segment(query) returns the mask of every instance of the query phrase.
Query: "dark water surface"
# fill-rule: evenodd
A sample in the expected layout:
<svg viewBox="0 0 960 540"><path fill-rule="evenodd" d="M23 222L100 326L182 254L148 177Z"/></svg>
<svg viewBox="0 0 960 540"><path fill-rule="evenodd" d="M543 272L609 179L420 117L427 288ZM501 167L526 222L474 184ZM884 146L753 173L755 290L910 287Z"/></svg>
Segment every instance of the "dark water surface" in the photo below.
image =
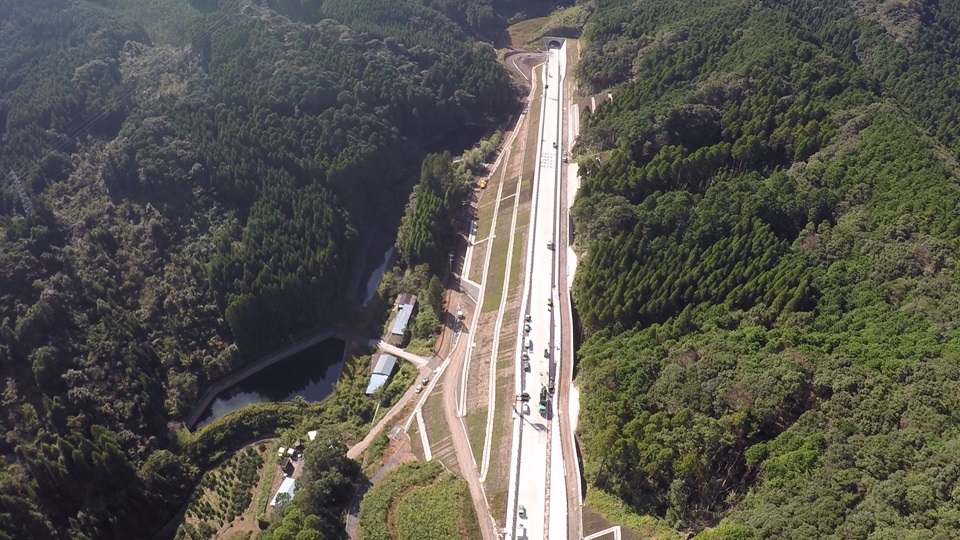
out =
<svg viewBox="0 0 960 540"><path fill-rule="evenodd" d="M334 385L339 377L343 361L345 342L336 338L330 338L290 356L256 373L221 393L214 400L198 422L197 427L201 427L227 414L250 404L266 402L290 402L298 395L310 402L321 401L332 393Z"/></svg>
<svg viewBox="0 0 960 540"><path fill-rule="evenodd" d="M363 304L364 308L368 305L375 295L382 277L385 272L387 265L395 249L392 245L384 254L381 264L373 270L367 279L363 296Z"/></svg>

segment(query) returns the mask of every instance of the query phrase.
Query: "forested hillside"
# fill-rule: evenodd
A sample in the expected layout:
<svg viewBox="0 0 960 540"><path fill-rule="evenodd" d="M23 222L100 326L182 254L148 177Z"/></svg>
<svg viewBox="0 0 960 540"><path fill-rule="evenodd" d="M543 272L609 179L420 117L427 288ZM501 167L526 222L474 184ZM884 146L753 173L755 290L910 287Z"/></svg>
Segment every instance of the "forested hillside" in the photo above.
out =
<svg viewBox="0 0 960 540"><path fill-rule="evenodd" d="M426 155L463 132L489 128L515 107L516 93L491 47L478 42L488 4L467 2L427 5L413 0L324 2L321 14L303 8L320 2L168 0L147 3L106 0L0 0L0 277L0 415L7 432L0 442L0 538L143 538L157 531L181 504L198 471L174 439L177 424L209 382L296 337L337 322L351 292L346 290L362 238L382 226L398 222ZM22 180L21 193L9 172Z"/></svg>
<svg viewBox="0 0 960 540"><path fill-rule="evenodd" d="M588 91L610 90L615 98L584 119L577 148L583 185L574 208L577 248L582 254L573 293L587 336L577 358L582 404L580 422L587 481L619 497L638 512L663 518L669 526L696 532L722 524L704 539L953 538L960 527L960 469L955 462L960 441L960 268L960 187L958 101L960 2L805 0L742 1L600 0L587 23L578 77Z"/></svg>

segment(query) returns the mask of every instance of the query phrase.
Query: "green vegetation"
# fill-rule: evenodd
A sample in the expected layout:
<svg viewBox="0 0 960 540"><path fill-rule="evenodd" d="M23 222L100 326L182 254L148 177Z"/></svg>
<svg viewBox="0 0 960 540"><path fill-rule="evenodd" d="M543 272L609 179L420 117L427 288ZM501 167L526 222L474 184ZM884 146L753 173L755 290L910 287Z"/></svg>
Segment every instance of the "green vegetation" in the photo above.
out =
<svg viewBox="0 0 960 540"><path fill-rule="evenodd" d="M260 485L256 497L256 512L255 517L258 524L265 522L266 509L272 497L273 493L271 494L273 475L265 474L260 478ZM275 442L268 446L267 455L267 462L270 463L270 458L277 455L276 452L280 445Z"/></svg>
<svg viewBox="0 0 960 540"><path fill-rule="evenodd" d="M390 473L368 491L362 500L359 514L360 536L361 540L393 540L389 529L387 516L396 498L410 488L428 484L433 481L442 469L440 464L436 462L413 462L401 466Z"/></svg>
<svg viewBox="0 0 960 540"><path fill-rule="evenodd" d="M362 501L359 515L360 525L360 539L365 540L383 540L425 538L453 538L476 539L481 538L476 516L464 481L451 473L445 472L438 462L412 462L398 467L370 489Z"/></svg>
<svg viewBox="0 0 960 540"><path fill-rule="evenodd" d="M325 401L317 404L293 403L263 403L247 406L214 421L193 433L181 432L178 442L193 462L205 467L214 465L229 455L231 451L252 438L278 433L283 446L291 446L294 440L305 440L305 432L313 430L325 430L346 441L358 441L371 424L376 408L389 409L415 379L416 369L403 363L386 388L379 389L370 400L364 395L370 370L362 368L370 364L369 355L352 359L346 364L333 394ZM257 506L256 519L263 522L268 504L272 497L270 478L262 483L256 499ZM180 529L191 532L212 527L228 514L217 514L208 509L202 514L210 523L184 524ZM272 469L278 462L271 450L266 456L267 468L265 474L272 478ZM201 482L194 491L193 499L197 502L210 487ZM310 485L311 477L302 477L297 481L300 487ZM224 465L219 465L215 471L222 469ZM229 465L236 457L225 462Z"/></svg>
<svg viewBox="0 0 960 540"><path fill-rule="evenodd" d="M462 172L467 174L456 174L449 154L433 154L424 159L420 182L412 194L408 210L398 233L397 246L400 259L408 265L427 264L433 272L442 272L446 266L448 249L452 247L456 236L466 194L470 188L472 178L465 169L459 168L456 172Z"/></svg>
<svg viewBox="0 0 960 540"><path fill-rule="evenodd" d="M485 489L489 500L489 506L493 515L506 515L509 484L509 467L497 466L503 463L507 463L510 455L508 434L510 429L516 403L507 401L502 397L515 395L514 377L512 373L501 367L509 367L514 359L514 350L501 348L498 373L496 384L496 393L500 402L495 410L491 434L491 461L487 476ZM503 328L508 328L508 323L512 323L516 329L516 322L513 316L506 316ZM478 452L477 457L479 464L482 454ZM485 429L480 433L485 435ZM483 443L483 436L479 439Z"/></svg>
<svg viewBox="0 0 960 540"><path fill-rule="evenodd" d="M486 421L488 410L488 406L478 406L465 416L465 425L473 456L474 461L479 464L482 460L482 454L485 441L486 425ZM487 390L484 388L477 391Z"/></svg>
<svg viewBox="0 0 960 540"><path fill-rule="evenodd" d="M221 524L231 522L238 516L244 513L252 501L252 490L260 476L264 463L264 453L248 446L244 451L238 453L220 465L204 474L196 489L186 513L186 520L177 531L176 538L204 540L210 537L209 530L219 530Z"/></svg>
<svg viewBox="0 0 960 540"><path fill-rule="evenodd" d="M598 3L584 30L585 46L577 75L590 93L610 89L615 99L586 116L576 150L581 156L582 190L574 208L578 250L583 253L573 292L587 338L579 352L580 426L587 482L621 500L632 513L652 516L673 527L696 532L715 527L697 538L763 539L951 537L960 522L959 476L947 465L960 441L960 419L956 414L960 351L957 333L960 178L955 70L960 62L960 2L914 2L909 10L875 2L780 0L774 2L613 0Z"/></svg>
<svg viewBox="0 0 960 540"><path fill-rule="evenodd" d="M507 47L520 48L534 41L538 37L542 35L542 30L544 26L548 21L548 17L540 17L524 20L512 25L508 28L500 46Z"/></svg>
<svg viewBox="0 0 960 540"><path fill-rule="evenodd" d="M258 538L262 540L278 540L292 538L312 540L327 538L338 538L343 536L342 513L356 488L355 481L360 471L356 462L346 458L346 447L338 433L324 430L319 432L316 439L306 444L303 457L305 461L303 473L298 479L293 500L285 503L278 502L272 522L264 534Z"/></svg>
<svg viewBox="0 0 960 540"><path fill-rule="evenodd" d="M501 136L499 130L489 138L483 140L479 146L465 152L455 164L449 153L428 155L422 163L420 182L411 194L406 213L400 225L397 238L397 252L401 263L408 267L426 264L434 275L443 275L449 264L448 256L454 247L460 230L464 207L473 184L474 175L480 172L486 160L492 157L499 144Z"/></svg>
<svg viewBox="0 0 960 540"><path fill-rule="evenodd" d="M349 441L359 440L370 423L377 406L388 408L394 404L414 379L417 371L407 364L401 364L388 385L378 391L370 398L366 397L365 392L368 381L370 356L351 358L345 366L334 391L329 398L321 403L307 404L294 402L260 403L247 406L224 416L191 433L184 431L179 434L178 443L197 465L205 466L218 462L239 446L251 439L283 431L291 430L304 423L331 426ZM297 433L295 438L302 437L304 433ZM307 427L304 432L315 428Z"/></svg>
<svg viewBox="0 0 960 540"><path fill-rule="evenodd" d="M548 16L540 17L521 21L507 28L502 44L498 45L519 48L525 47L532 50L540 49L544 46L540 40L545 36L577 38L580 34L590 10L586 2L563 9L558 9Z"/></svg>
<svg viewBox="0 0 960 540"><path fill-rule="evenodd" d="M444 539L448 538L473 539L481 538L465 482L461 478L449 473L438 476L432 484L415 489L396 500L394 507L394 521L396 532L395 537L399 539ZM468 524L477 530L472 534L466 534L465 528ZM466 513L467 508L471 513Z"/></svg>
<svg viewBox="0 0 960 540"><path fill-rule="evenodd" d="M214 421L193 433L183 433L180 437L180 444L188 449L194 461L202 465L213 464L227 456L232 450L248 440L273 433L279 429L289 428L295 425L307 414L315 414L324 408L321 404L312 407L313 411L308 412L302 407L293 403L267 403L253 404L237 410Z"/></svg>
<svg viewBox="0 0 960 540"><path fill-rule="evenodd" d="M513 110L517 95L491 47L475 40L506 25L489 1L452 0L428 5L413 1L271 2L283 17L261 3L235 0L35 0L0 0L4 23L0 31L0 165L5 180L0 187L0 415L7 429L0 450L5 459L0 478L0 537L138 538L152 536L180 507L203 468L223 458L245 439L301 421L288 407L262 408L188 438L169 428L188 411L210 382L291 340L334 323L348 325L357 318L349 285L365 238L397 224L424 156L448 146L458 151ZM372 400L357 394L323 408L322 420L354 431L387 393ZM22 180L22 191L6 178L11 169Z"/></svg>
<svg viewBox="0 0 960 540"><path fill-rule="evenodd" d="M455 162L449 153L428 155L423 161L420 182L411 194L405 214L401 221L396 244L397 266L382 279L380 290L384 298L394 298L396 294L417 291L420 299L419 311L410 327L411 338L406 348L410 353L428 356L432 353L445 305L444 290L441 280L445 278L462 226L464 210L476 176L484 170L486 161L493 157L501 141L501 132L497 131L464 153Z"/></svg>
<svg viewBox="0 0 960 540"><path fill-rule="evenodd" d="M384 453L389 443L389 438L385 432L381 431L373 440L364 453L362 464L364 472L370 477L382 464Z"/></svg>
<svg viewBox="0 0 960 540"><path fill-rule="evenodd" d="M525 180L532 186L534 176L538 157L536 149L537 147L536 142L539 136L539 120L542 108L543 94L541 91L535 92L529 105L529 109L527 115L527 127L526 144L524 150L524 160L522 165L521 178L521 182ZM539 69L534 69L531 75L531 84L535 85L539 88L543 83L541 76L542 71Z"/></svg>
<svg viewBox="0 0 960 540"><path fill-rule="evenodd" d="M514 202L517 196L515 181L505 180L504 191L500 204L495 237L487 242L487 248L490 252L490 261L486 281L483 285L485 289L481 312L496 312L499 308L503 295L504 280L508 274L507 261L509 250L509 242L513 232L511 226L513 225L512 218L514 211ZM513 264L519 264L518 260Z"/></svg>
<svg viewBox="0 0 960 540"><path fill-rule="evenodd" d="M584 501L585 508L596 512L606 520L631 530L642 538L655 538L659 540L673 540L680 537L666 525L651 517L638 515L630 510L620 499L599 489L590 489Z"/></svg>

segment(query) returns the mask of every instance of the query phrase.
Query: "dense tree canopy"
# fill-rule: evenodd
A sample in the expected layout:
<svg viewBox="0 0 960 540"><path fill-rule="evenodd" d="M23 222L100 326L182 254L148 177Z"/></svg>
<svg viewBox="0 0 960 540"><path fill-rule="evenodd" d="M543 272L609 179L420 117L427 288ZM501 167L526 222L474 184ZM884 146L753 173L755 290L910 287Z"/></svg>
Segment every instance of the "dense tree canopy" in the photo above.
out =
<svg viewBox="0 0 960 540"><path fill-rule="evenodd" d="M448 252L453 246L472 177L470 173L453 165L449 154L431 154L423 162L420 181L412 195L398 234L397 244L401 260L408 266L427 264L436 272L441 272L446 268Z"/></svg>
<svg viewBox="0 0 960 540"><path fill-rule="evenodd" d="M585 30L587 42L577 76L592 91L610 89L615 98L584 119L576 151L581 157L582 189L573 211L581 260L573 292L587 338L579 353L578 377L583 399L580 423L587 477L592 486L616 495L638 511L662 517L673 527L696 530L725 523L702 538L945 538L955 536L960 510L953 453L960 442L955 390L960 382L957 321L960 200L955 97L959 2L910 3L783 0L770 2L632 2L600 1Z"/></svg>
<svg viewBox="0 0 960 540"><path fill-rule="evenodd" d="M178 509L198 470L177 448L170 425L190 411L200 393L213 380L287 341L335 322L353 295L348 286L367 236L399 219L424 155L502 119L517 97L492 48L476 39L501 24L488 2L310 2L47 0L0 0L0 263L0 417L8 428L0 444L0 538L137 538L151 535ZM161 20L146 20L146 3Z"/></svg>

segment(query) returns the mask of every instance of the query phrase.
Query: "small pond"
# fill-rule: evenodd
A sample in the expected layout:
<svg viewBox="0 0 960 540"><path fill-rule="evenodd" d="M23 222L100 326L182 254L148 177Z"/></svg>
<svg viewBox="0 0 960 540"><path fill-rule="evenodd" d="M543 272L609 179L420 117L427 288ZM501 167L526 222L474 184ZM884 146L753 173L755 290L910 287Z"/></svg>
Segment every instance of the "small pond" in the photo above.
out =
<svg viewBox="0 0 960 540"><path fill-rule="evenodd" d="M345 342L335 338L331 338L305 349L261 370L218 395L201 417L196 427L201 427L229 413L251 404L266 402L290 402L298 395L310 402L321 401L331 394L340 374L343 361Z"/></svg>
<svg viewBox="0 0 960 540"><path fill-rule="evenodd" d="M372 271L365 285L363 306L366 307L376 294L380 281L393 254L395 248L392 245L384 254L381 264Z"/></svg>

